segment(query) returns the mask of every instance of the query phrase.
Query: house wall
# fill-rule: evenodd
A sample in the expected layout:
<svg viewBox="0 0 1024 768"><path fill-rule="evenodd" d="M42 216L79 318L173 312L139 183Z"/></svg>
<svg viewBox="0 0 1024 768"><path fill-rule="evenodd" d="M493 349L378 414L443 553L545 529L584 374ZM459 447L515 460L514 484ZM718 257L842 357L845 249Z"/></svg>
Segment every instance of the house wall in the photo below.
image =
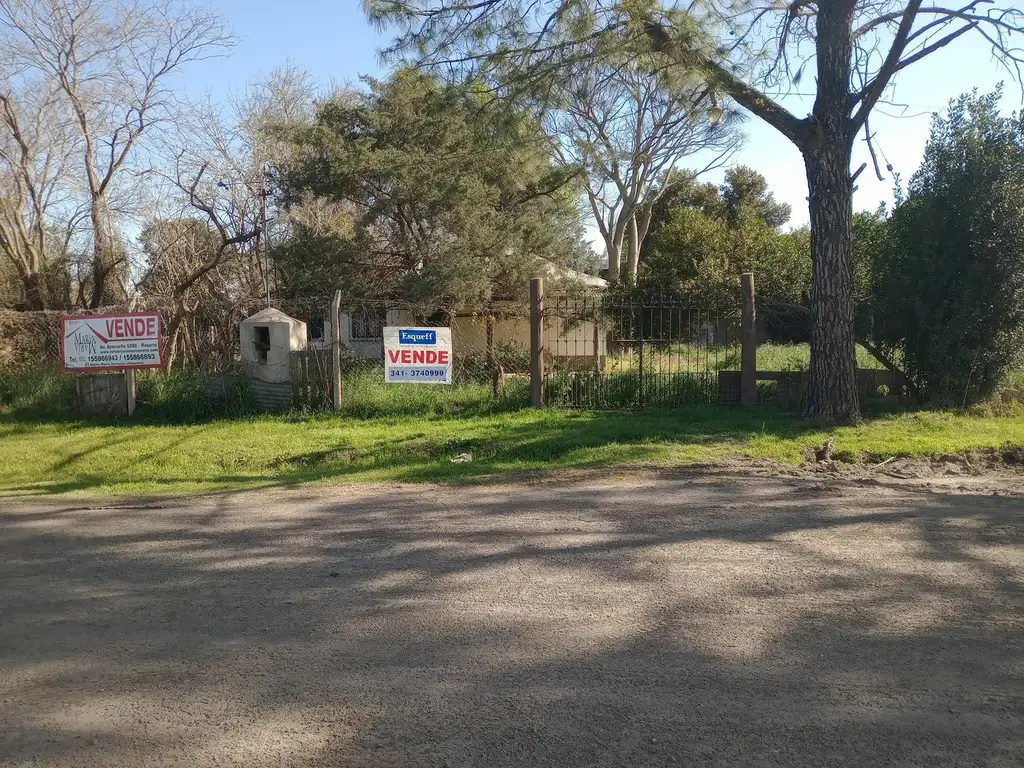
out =
<svg viewBox="0 0 1024 768"><path fill-rule="evenodd" d="M566 329L561 319L550 317L545 321L544 342L549 355L557 358L606 356L607 332L596 323L587 320ZM485 352L487 348L487 319L481 316L459 316L452 320L452 335L455 354L465 354L469 352ZM530 345L530 322L528 317L517 316L495 317L493 325L494 342L496 346L513 345L528 349ZM383 341L353 341L351 337L351 317L343 314L340 318L343 344L355 358L383 359ZM387 313L387 325L392 326L401 325L410 326L416 323L410 311L392 310ZM325 329L323 345L330 345L330 331ZM500 305L495 309L499 314L503 309Z"/></svg>

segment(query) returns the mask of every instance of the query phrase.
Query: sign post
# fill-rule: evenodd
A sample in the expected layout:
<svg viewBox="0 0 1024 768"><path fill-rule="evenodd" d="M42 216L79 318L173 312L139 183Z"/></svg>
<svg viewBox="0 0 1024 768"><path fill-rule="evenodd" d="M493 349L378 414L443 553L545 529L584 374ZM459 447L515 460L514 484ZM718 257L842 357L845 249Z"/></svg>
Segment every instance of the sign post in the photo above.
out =
<svg viewBox="0 0 1024 768"><path fill-rule="evenodd" d="M420 327L384 327L383 332L385 355L385 382L391 383L451 384L452 352L451 329L447 327L426 328Z"/></svg>
<svg viewBox="0 0 1024 768"><path fill-rule="evenodd" d="M161 315L154 312L61 316L61 369L66 372L97 372L124 371L127 396L127 414L132 415L135 410L135 369L164 368Z"/></svg>
<svg viewBox="0 0 1024 768"><path fill-rule="evenodd" d="M128 368L124 370L126 385L127 411L127 415L130 416L134 414L136 407L135 369Z"/></svg>

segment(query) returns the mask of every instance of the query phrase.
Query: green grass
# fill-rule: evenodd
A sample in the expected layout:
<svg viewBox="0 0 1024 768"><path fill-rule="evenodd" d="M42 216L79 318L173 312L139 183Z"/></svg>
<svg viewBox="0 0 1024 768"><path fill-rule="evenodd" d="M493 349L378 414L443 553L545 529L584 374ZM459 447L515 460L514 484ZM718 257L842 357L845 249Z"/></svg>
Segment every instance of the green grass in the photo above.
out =
<svg viewBox="0 0 1024 768"><path fill-rule="evenodd" d="M155 494L348 482L459 482L486 475L520 471L601 467L674 466L722 462L732 457L768 458L783 462L801 462L805 446L821 445L827 434L787 414L770 409L750 410L711 408L635 413L608 413L527 410L420 417L262 417L185 426L128 423L105 425L71 422L28 421L0 415L0 494L35 495L68 492L92 494ZM840 458L878 460L892 456L928 456L1024 444L1024 417L981 418L939 413L881 415L836 433ZM465 451L474 454L472 463L453 464L450 458Z"/></svg>
<svg viewBox="0 0 1024 768"><path fill-rule="evenodd" d="M678 344L660 345L652 342L645 349L645 369L658 372L739 370L741 365L741 350L739 345L712 347L693 344ZM808 370L810 362L810 344L779 344L765 343L758 346L757 366L760 371L793 371ZM608 356L605 369L610 372L635 371L639 366L639 357L635 349L629 354ZM865 349L858 344L856 351L858 368L881 369L885 367Z"/></svg>
<svg viewBox="0 0 1024 768"><path fill-rule="evenodd" d="M793 371L808 370L810 363L810 344L792 344L780 345L768 343L758 346L757 365L759 371ZM857 364L858 368L869 369L884 369L883 365L862 347L857 345L856 350Z"/></svg>

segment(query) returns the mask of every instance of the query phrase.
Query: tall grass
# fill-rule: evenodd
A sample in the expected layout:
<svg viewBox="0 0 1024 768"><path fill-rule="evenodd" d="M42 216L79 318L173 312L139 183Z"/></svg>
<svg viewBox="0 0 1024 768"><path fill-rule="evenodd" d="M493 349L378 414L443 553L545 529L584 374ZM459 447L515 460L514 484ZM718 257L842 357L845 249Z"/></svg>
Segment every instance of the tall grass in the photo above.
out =
<svg viewBox="0 0 1024 768"><path fill-rule="evenodd" d="M209 379L206 374L192 369L175 369L169 372L149 370L137 373L137 397L140 419L168 423L193 423L218 418L233 418L256 414L256 406L243 377L236 376L228 377L223 396L212 395L209 390Z"/></svg>
<svg viewBox="0 0 1024 768"><path fill-rule="evenodd" d="M810 344L788 344L784 345L767 343L758 346L757 364L758 370L767 371L804 371L809 368L810 360ZM864 369L883 369L885 366L858 344L856 350L857 367Z"/></svg>
<svg viewBox="0 0 1024 768"><path fill-rule="evenodd" d="M343 413L360 418L447 415L457 413L481 413L513 410L529 405L529 377L506 376L498 396L494 397L491 384L469 381L449 385L389 384L384 379L383 368L346 372L343 378Z"/></svg>
<svg viewBox="0 0 1024 768"><path fill-rule="evenodd" d="M0 371L0 413L11 413L30 418L59 419L71 418L75 415L77 398L74 378L53 369L40 369L33 371L22 371L14 373Z"/></svg>
<svg viewBox="0 0 1024 768"><path fill-rule="evenodd" d="M212 397L207 390L207 376L189 369L176 369L170 372L147 370L137 372L136 379L137 416L139 420L176 424L194 423L215 418L231 418L255 413L254 405L241 379L227 389L224 397ZM72 420L80 418L74 375L50 368L18 373L0 373L0 412L27 419Z"/></svg>

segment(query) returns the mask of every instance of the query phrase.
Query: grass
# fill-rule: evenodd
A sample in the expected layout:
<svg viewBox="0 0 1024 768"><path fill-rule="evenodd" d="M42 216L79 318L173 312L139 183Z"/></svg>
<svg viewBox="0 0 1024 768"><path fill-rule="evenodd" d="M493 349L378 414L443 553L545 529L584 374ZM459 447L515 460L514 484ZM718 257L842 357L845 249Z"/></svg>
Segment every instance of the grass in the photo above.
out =
<svg viewBox="0 0 1024 768"><path fill-rule="evenodd" d="M767 343L758 346L757 366L760 371L793 371L808 370L810 363L810 344L788 344L784 345ZM857 367L865 369L881 369L885 367L862 346L857 345L856 349Z"/></svg>
<svg viewBox="0 0 1024 768"><path fill-rule="evenodd" d="M158 494L346 482L464 482L481 476L520 471L603 467L672 466L725 462L732 457L768 458L783 462L801 462L805 447L823 444L827 434L785 413L766 408L750 411L710 407L686 410L615 413L523 410L410 417L261 417L184 426L130 423L99 425L89 423L16 420L11 415L0 416L0 494L37 495L69 492L92 494ZM838 457L848 460L929 456L1024 444L1024 417L980 418L942 413L880 414L857 427L837 430ZM465 451L473 455L472 463L454 464L450 458Z"/></svg>
<svg viewBox="0 0 1024 768"><path fill-rule="evenodd" d="M652 371L669 372L683 371L698 372L726 370L739 370L741 363L741 350L739 344L719 347L691 344L665 344L649 343L645 349L645 368ZM808 370L810 363L810 344L783 344L763 343L758 346L757 366L760 371L795 371ZM610 355L605 365L610 372L635 371L639 366L639 357L635 346L628 354ZM868 369L881 369L885 366L861 346L856 345L857 367Z"/></svg>

